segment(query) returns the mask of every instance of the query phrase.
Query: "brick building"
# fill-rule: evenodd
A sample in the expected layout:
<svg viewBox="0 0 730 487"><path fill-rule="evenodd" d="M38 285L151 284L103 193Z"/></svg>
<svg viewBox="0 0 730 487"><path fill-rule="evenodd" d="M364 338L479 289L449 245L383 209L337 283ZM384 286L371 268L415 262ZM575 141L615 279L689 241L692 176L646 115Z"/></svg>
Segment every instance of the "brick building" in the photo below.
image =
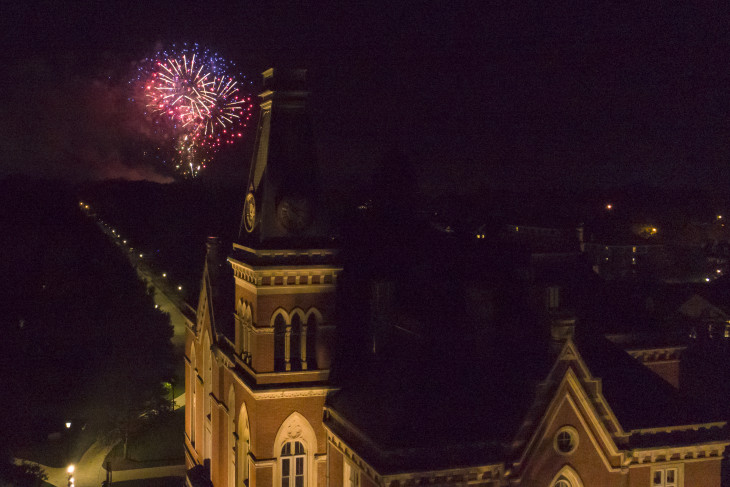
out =
<svg viewBox="0 0 730 487"><path fill-rule="evenodd" d="M318 199L319 188L302 71L265 71L260 118L238 240L229 252L215 239L209 239L196 323L189 325L186 344L186 407L185 444L189 485L292 487L459 485L575 487L587 485L664 487L720 485L721 461L729 441L726 424L686 404L674 387L603 337L566 333L570 320L559 320L559 332L543 343L526 327L521 333L499 326L482 326L481 320L499 323L490 307L474 310L498 294L499 280L484 288L468 288L466 325L447 292L420 305L431 318L422 320L392 312L393 287L386 282L366 287L370 307L366 322L347 322L342 307L355 303L337 298L343 267ZM333 361L348 354L335 354L336 331L341 349L350 336L364 337L347 373L331 378ZM444 283L455 287L461 279Z"/></svg>

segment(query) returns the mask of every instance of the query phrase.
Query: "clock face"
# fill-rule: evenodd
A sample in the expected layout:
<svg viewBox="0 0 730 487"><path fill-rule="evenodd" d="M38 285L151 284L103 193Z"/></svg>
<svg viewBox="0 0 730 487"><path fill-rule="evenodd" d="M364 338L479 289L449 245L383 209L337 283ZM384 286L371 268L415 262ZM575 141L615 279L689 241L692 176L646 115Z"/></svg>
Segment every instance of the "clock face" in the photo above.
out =
<svg viewBox="0 0 730 487"><path fill-rule="evenodd" d="M290 232L295 233L299 232L305 228L311 221L311 210L309 201L305 198L283 198L277 206L277 219L280 225Z"/></svg>
<svg viewBox="0 0 730 487"><path fill-rule="evenodd" d="M245 227L248 232L252 232L254 228L255 224L256 214L256 210L255 199L253 193L249 192L246 197L244 207L244 221Z"/></svg>

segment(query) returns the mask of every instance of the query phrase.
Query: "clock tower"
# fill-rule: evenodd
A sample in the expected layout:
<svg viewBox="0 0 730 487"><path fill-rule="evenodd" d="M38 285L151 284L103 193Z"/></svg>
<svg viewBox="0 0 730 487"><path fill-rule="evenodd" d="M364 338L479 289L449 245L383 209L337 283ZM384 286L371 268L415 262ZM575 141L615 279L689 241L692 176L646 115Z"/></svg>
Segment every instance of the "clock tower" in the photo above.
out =
<svg viewBox="0 0 730 487"><path fill-rule="evenodd" d="M190 332L189 370L190 412L186 426L189 467L204 472L215 486L324 487L326 483L326 436L322 421L325 398L332 389L329 379L335 324L336 281L342 269L319 200L318 177L313 138L307 108L308 93L305 88L305 70L265 70L259 121L238 239L227 259L233 273L234 302L223 304L224 313L200 312L199 323ZM206 303L217 296L204 281L199 308L208 309ZM233 314L232 327L214 326Z"/></svg>
<svg viewBox="0 0 730 487"><path fill-rule="evenodd" d="M259 95L261 100L259 120L239 236L239 240L252 247L306 247L328 245L326 227L321 209L318 204L319 192L315 152L307 104L308 93L305 88L305 70L276 70L272 68L263 73L264 91Z"/></svg>

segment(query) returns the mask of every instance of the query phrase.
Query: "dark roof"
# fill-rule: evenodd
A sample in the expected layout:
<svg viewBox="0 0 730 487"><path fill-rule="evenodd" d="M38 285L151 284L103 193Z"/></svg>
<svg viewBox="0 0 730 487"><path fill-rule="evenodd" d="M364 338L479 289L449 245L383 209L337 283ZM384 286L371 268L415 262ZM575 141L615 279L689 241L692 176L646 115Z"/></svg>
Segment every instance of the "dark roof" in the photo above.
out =
<svg viewBox="0 0 730 487"><path fill-rule="evenodd" d="M370 364L367 372L355 382L350 382L328 399L328 405L356 426L378 445L377 449L366 447L357 451L383 473L405 469L417 470L483 463L500 458L501 443L513 437L534 397L535 387L547 374L549 362L543 359L548 346L538 350L506 344L483 348L462 344L414 357ZM340 430L345 441L356 442L355 438ZM537 356L535 362L523 360L527 356ZM330 427L337 429L336 421L328 421Z"/></svg>
<svg viewBox="0 0 730 487"><path fill-rule="evenodd" d="M603 395L623 428L627 431L638 429L694 424L720 420L713 417L697 405L691 403L681 396L678 390L613 343L602 336L593 335L589 332L577 332L574 339L580 353L593 376L601 379Z"/></svg>
<svg viewBox="0 0 730 487"><path fill-rule="evenodd" d="M548 346L536 339L532 344L501 342L488 347L469 346L457 347L445 345L439 353L403 356L398 360L369 364L366 373L357 381L346 383L341 390L328 398L328 406L351 423L371 441L364 440L333 417L326 418L326 424L382 474L458 467L505 460L503 446L512 440L535 400L536 386L546 379L553 361L537 346ZM624 430L685 425L717 421L699 408L688 404L673 387L604 337L585 335L574 337L576 346L593 376L601 379L603 394ZM650 437L637 435L637 445L649 444ZM686 434L659 439L684 441ZM715 437L701 434L697 437L708 441Z"/></svg>

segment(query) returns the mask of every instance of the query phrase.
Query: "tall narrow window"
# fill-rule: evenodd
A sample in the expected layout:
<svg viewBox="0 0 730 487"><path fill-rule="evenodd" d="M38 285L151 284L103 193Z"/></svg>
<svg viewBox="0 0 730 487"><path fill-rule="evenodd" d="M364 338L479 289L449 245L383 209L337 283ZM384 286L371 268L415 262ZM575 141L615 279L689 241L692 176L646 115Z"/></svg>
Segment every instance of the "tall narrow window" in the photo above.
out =
<svg viewBox="0 0 730 487"><path fill-rule="evenodd" d="M274 367L276 371L281 371L285 370L286 358L285 359L286 341L286 324L282 315L278 315L275 320L274 325L274 337L275 341L274 360Z"/></svg>
<svg viewBox="0 0 730 487"><path fill-rule="evenodd" d="M301 359L302 322L298 314L293 314L291 321L291 343L290 347L291 353L291 366L292 370L302 370Z"/></svg>
<svg viewBox="0 0 730 487"><path fill-rule="evenodd" d="M317 323L317 319L313 313L309 318L307 322L306 345L306 355L307 369L312 370L317 369L316 356L316 343Z"/></svg>
<svg viewBox="0 0 730 487"><path fill-rule="evenodd" d="M303 445L300 441L292 442L291 441L284 444L281 451L280 465L281 469L281 487L305 487L305 477L306 453Z"/></svg>

